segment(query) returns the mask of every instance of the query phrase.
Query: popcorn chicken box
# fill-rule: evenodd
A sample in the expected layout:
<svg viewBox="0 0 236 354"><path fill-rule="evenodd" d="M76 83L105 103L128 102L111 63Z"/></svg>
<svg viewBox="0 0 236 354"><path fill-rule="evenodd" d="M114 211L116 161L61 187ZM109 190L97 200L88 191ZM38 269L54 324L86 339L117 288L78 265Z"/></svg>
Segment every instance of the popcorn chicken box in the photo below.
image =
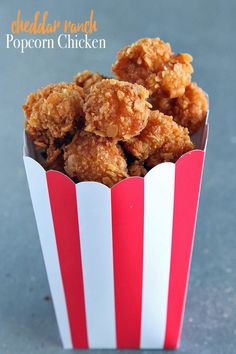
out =
<svg viewBox="0 0 236 354"><path fill-rule="evenodd" d="M158 165L149 171L145 177L129 177L110 188L98 182L81 182L76 184L63 173L52 170L46 172L36 160L32 144L26 137L24 149L24 162L50 288L60 334L64 348L119 348L173 349L179 346L188 281L200 187L206 144L208 127L206 122L194 138L197 149L187 153L178 159L176 163L165 162Z"/></svg>

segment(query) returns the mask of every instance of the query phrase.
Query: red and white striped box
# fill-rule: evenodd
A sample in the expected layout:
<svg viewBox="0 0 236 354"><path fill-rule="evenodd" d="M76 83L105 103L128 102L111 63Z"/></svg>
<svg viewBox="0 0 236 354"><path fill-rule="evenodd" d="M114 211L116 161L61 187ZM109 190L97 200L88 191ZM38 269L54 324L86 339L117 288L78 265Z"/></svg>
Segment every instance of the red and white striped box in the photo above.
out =
<svg viewBox="0 0 236 354"><path fill-rule="evenodd" d="M162 163L153 168L145 177L130 177L109 188L97 182L81 182L76 184L65 175L57 171L45 171L35 159L31 142L26 139L24 150L24 161L44 259L57 320L62 341L64 348L172 348L176 348L179 344L193 243L195 225L208 128L207 123L195 137L197 149L185 154L175 163Z"/></svg>

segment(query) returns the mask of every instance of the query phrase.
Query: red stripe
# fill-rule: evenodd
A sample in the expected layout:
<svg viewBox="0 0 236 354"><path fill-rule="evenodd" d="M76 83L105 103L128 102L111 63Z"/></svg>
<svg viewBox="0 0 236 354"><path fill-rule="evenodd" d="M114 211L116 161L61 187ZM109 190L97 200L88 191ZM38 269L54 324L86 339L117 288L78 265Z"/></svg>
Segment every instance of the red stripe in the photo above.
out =
<svg viewBox="0 0 236 354"><path fill-rule="evenodd" d="M75 184L67 177L60 173L55 171L47 171L47 180L51 207L57 246L61 272L63 282L72 340L73 347L88 348L85 307L81 257L80 242L77 208Z"/></svg>
<svg viewBox="0 0 236 354"><path fill-rule="evenodd" d="M139 348L140 344L141 317L142 295L142 277L143 255L143 238L144 216L144 178L130 178L120 183L112 188L112 218L113 240L114 273L115 293L116 331L118 348Z"/></svg>
<svg viewBox="0 0 236 354"><path fill-rule="evenodd" d="M174 212L173 223L172 245L169 290L168 298L167 321L164 347L173 349L178 346L180 335L187 287L194 235L195 224L196 218L199 194L204 156L204 151L197 150L186 154L176 162L175 183Z"/></svg>

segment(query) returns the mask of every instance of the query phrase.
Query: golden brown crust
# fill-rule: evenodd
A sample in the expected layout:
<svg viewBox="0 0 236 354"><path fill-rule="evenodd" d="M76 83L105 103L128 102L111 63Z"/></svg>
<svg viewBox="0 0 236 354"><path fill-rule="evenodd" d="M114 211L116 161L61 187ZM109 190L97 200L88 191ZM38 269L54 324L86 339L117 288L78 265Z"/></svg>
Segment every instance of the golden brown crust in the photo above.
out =
<svg viewBox="0 0 236 354"><path fill-rule="evenodd" d="M83 113L84 94L82 89L73 83L59 83L57 84L51 84L29 95L27 99L26 103L23 107L26 117L26 121L25 126L26 130L35 142L37 145L37 139L39 135L49 135L53 138L63 138L68 132L72 132L75 128L78 119Z"/></svg>
<svg viewBox="0 0 236 354"><path fill-rule="evenodd" d="M145 86L144 84L149 76L153 73L159 72L162 69L163 65L169 61L173 54L169 43L165 43L159 38L143 38L128 46L120 50L117 55L117 59L115 63L112 67L113 72L122 80L128 81L133 83L137 83Z"/></svg>
<svg viewBox="0 0 236 354"><path fill-rule="evenodd" d="M127 170L127 166L122 149L115 143L109 139L100 137L93 134L81 131L76 134L71 144L65 147L64 157L65 163L65 170L70 177L75 177L80 181L94 181L101 182L110 187L114 184L127 177L128 175Z"/></svg>
<svg viewBox="0 0 236 354"><path fill-rule="evenodd" d="M181 96L184 94L186 86L190 84L191 80L191 74L193 73L193 69L191 64L192 58L189 54L182 53L175 56L164 66L162 71L156 76L155 80L157 81L156 86L154 83L154 90L156 93L165 97L173 98Z"/></svg>
<svg viewBox="0 0 236 354"><path fill-rule="evenodd" d="M126 150L134 156L142 161L147 160L147 166L152 167L161 162L166 161L170 161L174 162L183 154L188 151L192 150L194 146L190 139L187 128L183 128L173 121L172 116L167 116L158 111L151 111L147 125L140 135L131 139L124 144Z"/></svg>
<svg viewBox="0 0 236 354"><path fill-rule="evenodd" d="M193 69L190 63L192 61L192 57L188 54L181 53L174 56L165 64L159 72L152 73L148 76L143 84L149 91L153 95L166 98L173 98L178 97L184 94L186 86L190 84L191 80L191 76Z"/></svg>
<svg viewBox="0 0 236 354"><path fill-rule="evenodd" d="M136 160L128 165L128 171L130 176L135 176L144 177L147 173L147 171L143 165L144 164L140 161Z"/></svg>
<svg viewBox="0 0 236 354"><path fill-rule="evenodd" d="M140 133L146 126L148 117L150 104L145 100L148 96L148 91L142 86L112 79L107 79L99 82L91 88L89 95L87 95L85 101L84 108L86 123L85 131L96 133L96 135L113 138L117 140L126 140Z"/></svg>
<svg viewBox="0 0 236 354"><path fill-rule="evenodd" d="M54 163L55 167L60 153L60 149L58 149L57 144L59 138L62 146L68 134L73 134L80 116L83 115L83 110L84 96L83 89L72 83L59 83L57 84L51 84L29 95L27 99L26 103L23 107L26 116L25 125L25 129L28 135L30 136L34 143L36 150L44 150L47 156L46 159L45 168L49 168Z"/></svg>
<svg viewBox="0 0 236 354"><path fill-rule="evenodd" d="M172 115L175 121L179 124L183 126L188 128L191 134L196 132L199 129L206 117L208 109L208 102L206 94L204 92L196 83L192 82L189 86L186 87L184 95L181 96L175 99L169 99L158 97L153 97L151 100L152 105L157 109L168 115Z"/></svg>
<svg viewBox="0 0 236 354"><path fill-rule="evenodd" d="M53 144L53 139L49 133L48 135L48 131L43 131L36 129L38 128L32 127L29 123L27 119L25 121L25 130L27 134L32 140L34 143L36 150L45 150L49 147L52 142Z"/></svg>
<svg viewBox="0 0 236 354"><path fill-rule="evenodd" d="M176 122L177 122L183 126L188 127L190 133L194 133L199 129L206 117L208 109L208 102L207 97L203 90L194 82L187 87L183 96L177 98L176 102L173 109L173 114L175 118Z"/></svg>
<svg viewBox="0 0 236 354"><path fill-rule="evenodd" d="M77 73L75 77L74 76L74 81L78 86L83 88L85 94L88 94L90 91L91 87L97 83L98 82L106 78L106 77L97 72L95 72L95 73L88 70L84 70L83 72Z"/></svg>
<svg viewBox="0 0 236 354"><path fill-rule="evenodd" d="M174 55L169 44L162 41L158 38L144 38L125 48L119 51L116 62L112 67L112 69L119 79L142 85L149 90L150 95L156 94L169 98L177 97L183 94L186 86L190 83L193 69L190 63L192 61L192 57L188 54L180 54Z"/></svg>

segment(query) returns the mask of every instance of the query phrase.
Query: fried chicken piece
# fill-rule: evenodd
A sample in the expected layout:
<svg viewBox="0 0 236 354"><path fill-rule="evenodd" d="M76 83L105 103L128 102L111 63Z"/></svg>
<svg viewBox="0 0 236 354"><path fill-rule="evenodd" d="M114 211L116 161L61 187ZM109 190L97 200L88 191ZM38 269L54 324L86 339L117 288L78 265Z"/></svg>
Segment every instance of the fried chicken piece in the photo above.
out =
<svg viewBox="0 0 236 354"><path fill-rule="evenodd" d="M150 84L154 89L156 93L165 97L173 98L181 96L184 94L186 86L190 84L191 80L191 75L193 71L192 65L190 64L192 60L192 56L186 53L181 53L176 55L164 66L162 71L157 75L153 82L153 78L150 78Z"/></svg>
<svg viewBox="0 0 236 354"><path fill-rule="evenodd" d="M206 117L208 109L208 102L207 97L203 90L195 83L191 83L186 89L183 96L177 98L175 104L173 108L173 113L175 121L179 124L189 129L190 133L194 133L199 129Z"/></svg>
<svg viewBox="0 0 236 354"><path fill-rule="evenodd" d="M142 161L147 160L146 163L150 168L161 162L168 161L174 162L183 154L188 151L192 150L194 146L190 139L187 128L183 128L176 123L171 116L167 116L158 111L151 111L147 125L140 135L131 139L123 144L126 150Z"/></svg>
<svg viewBox="0 0 236 354"><path fill-rule="evenodd" d="M143 177L147 174L147 170L146 170L141 161L135 160L137 161L135 161L128 165L128 171L130 176L138 176Z"/></svg>
<svg viewBox="0 0 236 354"><path fill-rule="evenodd" d="M142 86L112 79L106 79L99 82L91 88L90 94L86 96L84 107L85 117L86 123L85 130L100 136L113 138L117 140L126 140L140 133L146 126L148 117L150 104L146 100L148 97L148 91Z"/></svg>
<svg viewBox="0 0 236 354"><path fill-rule="evenodd" d="M125 160L123 151L120 146L110 139L99 137L93 134L81 131L77 133L73 139L72 143L66 146L64 154L65 166L65 170L70 177L75 177L80 181L94 181L101 182L110 187L124 178L128 177L126 160Z"/></svg>
<svg viewBox="0 0 236 354"><path fill-rule="evenodd" d="M168 115L172 115L175 121L179 124L183 126L188 128L190 133L193 134L199 129L206 117L208 109L208 102L206 94L204 92L196 83L192 82L189 86L186 87L184 95L179 97L175 99L167 99L159 97L153 98L151 101L154 107L159 110Z"/></svg>
<svg viewBox="0 0 236 354"><path fill-rule="evenodd" d="M72 83L59 83L57 84L51 84L29 95L27 99L26 103L23 107L26 116L25 125L25 129L27 133L32 139L37 150L44 150L47 156L46 166L51 164L56 160L58 154L54 152L57 150L58 140L61 140L61 146L69 135L73 133L75 130L81 115L83 115L83 110L84 96L83 89Z"/></svg>
<svg viewBox="0 0 236 354"><path fill-rule="evenodd" d="M142 85L149 90L150 95L157 94L160 96L173 98L183 94L186 86L191 82L191 76L193 69L190 63L192 61L192 57L188 54L180 54L174 55L169 44L164 42L158 38L144 38L125 48L121 49L118 53L116 62L112 67L113 71L119 79Z"/></svg>
<svg viewBox="0 0 236 354"><path fill-rule="evenodd" d="M83 88L85 94L87 94L89 93L92 86L98 82L106 78L106 77L98 73L99 72L94 73L88 70L84 70L83 72L77 73L75 77L74 76L74 81L76 84L77 85Z"/></svg>
<svg viewBox="0 0 236 354"><path fill-rule="evenodd" d="M39 138L39 143L44 140L43 135L45 134L47 137L44 142L48 141L48 137L57 138L63 138L68 133L74 131L78 118L83 115L84 91L74 83L59 83L57 84L51 84L29 95L23 108L25 112L26 120L25 126L26 130L35 142L36 146Z"/></svg>
<svg viewBox="0 0 236 354"><path fill-rule="evenodd" d="M169 43L165 43L159 38L143 38L128 46L120 50L117 55L117 59L115 63L112 67L112 71L122 80L140 84L145 86L145 83L147 79L151 74L159 72L163 67L163 65L169 61L173 55L171 48Z"/></svg>

